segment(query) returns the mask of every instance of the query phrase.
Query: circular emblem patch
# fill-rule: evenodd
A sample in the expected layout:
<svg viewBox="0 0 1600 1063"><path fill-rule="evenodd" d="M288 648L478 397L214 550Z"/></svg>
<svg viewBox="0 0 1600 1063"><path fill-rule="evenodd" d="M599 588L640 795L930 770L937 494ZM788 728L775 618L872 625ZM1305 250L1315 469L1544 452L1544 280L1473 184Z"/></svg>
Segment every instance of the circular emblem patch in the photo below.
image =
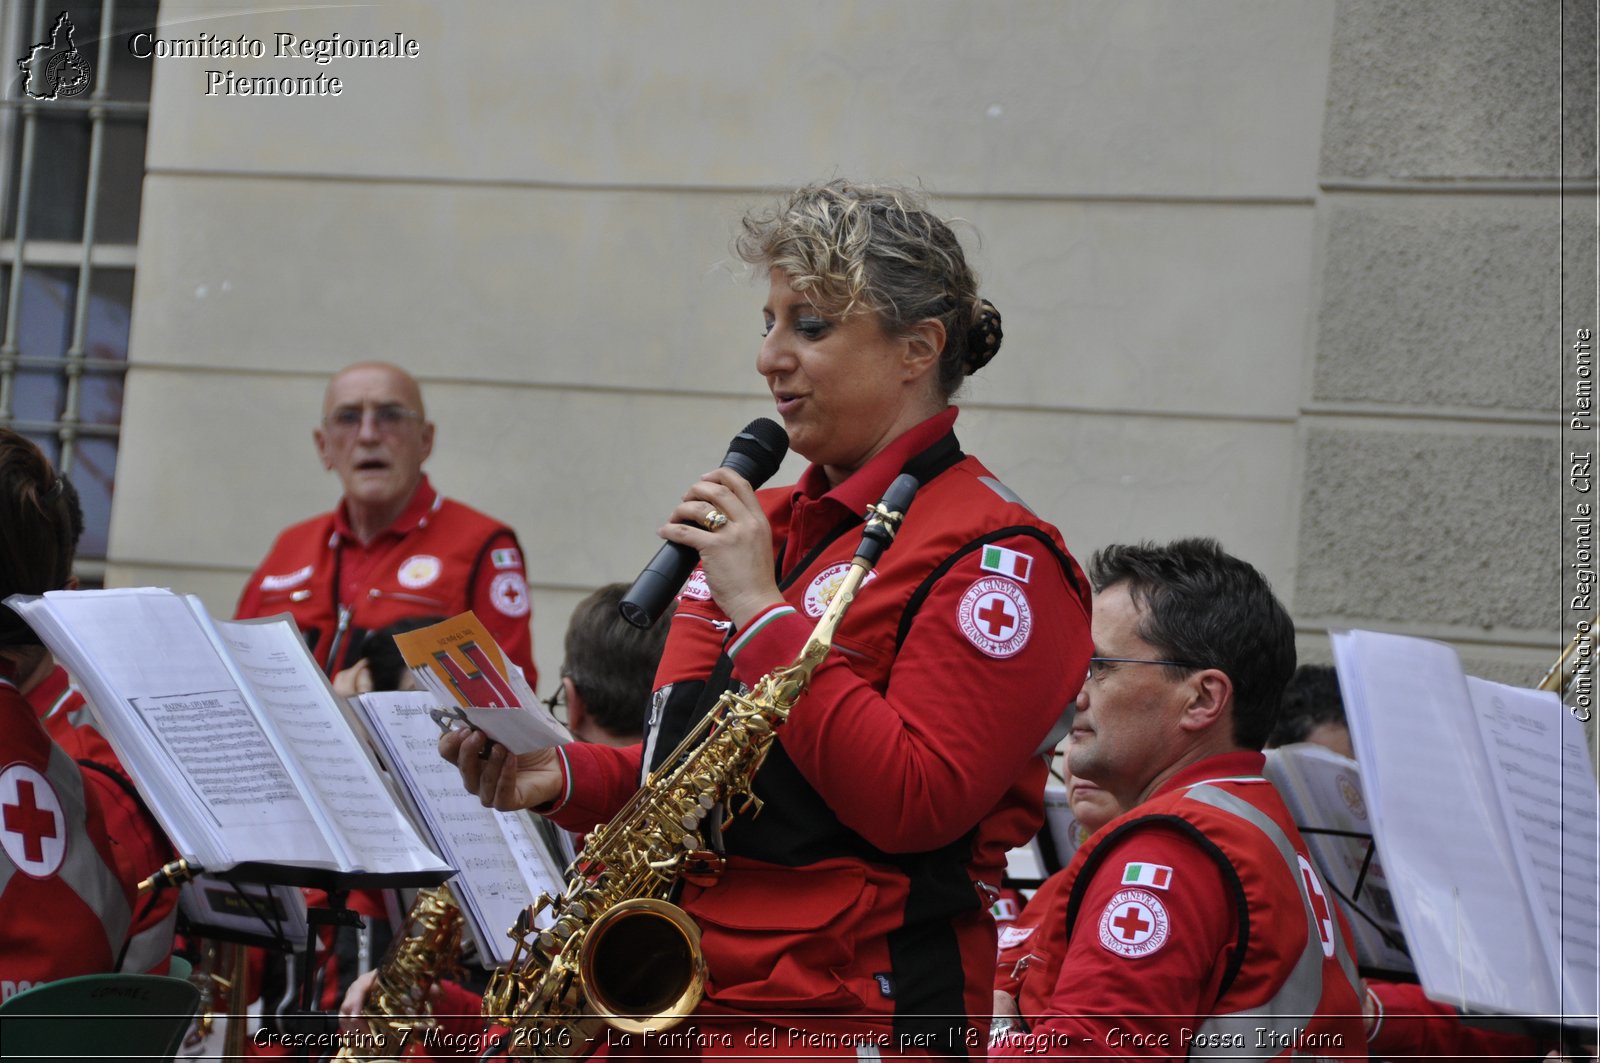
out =
<svg viewBox="0 0 1600 1063"><path fill-rule="evenodd" d="M526 582L521 573L507 571L496 575L490 585L490 597L496 608L503 614L509 617L522 617L529 613L530 605Z"/></svg>
<svg viewBox="0 0 1600 1063"><path fill-rule="evenodd" d="M1156 952L1168 941L1170 927L1168 915L1162 903L1153 893L1140 889L1125 889L1117 892L1108 903L1100 918L1099 935L1102 946L1113 953L1130 958L1142 957Z"/></svg>
<svg viewBox="0 0 1600 1063"><path fill-rule="evenodd" d="M48 778L31 766L19 763L10 765L0 773L0 844L17 869L33 878L51 877L63 865L66 849L66 825L61 803Z"/></svg>
<svg viewBox="0 0 1600 1063"><path fill-rule="evenodd" d="M813 618L818 618L822 615L838 588L845 574L849 571L850 563L840 562L825 569L812 580L805 593L804 604L805 611Z"/></svg>
<svg viewBox="0 0 1600 1063"><path fill-rule="evenodd" d="M807 614L814 618L820 618L830 603L851 566L851 562L841 562L829 567L815 577L808 587L804 599L804 607ZM876 570L868 572L861 584L863 588L877 577Z"/></svg>
<svg viewBox="0 0 1600 1063"><path fill-rule="evenodd" d="M1336 784L1342 798L1352 813L1363 820L1368 818L1365 803L1358 783L1349 774L1341 773L1336 778Z"/></svg>
<svg viewBox="0 0 1600 1063"><path fill-rule="evenodd" d="M439 577L443 566L437 557L430 555L414 555L403 562L398 569L397 578L401 585L408 589L421 589L435 582Z"/></svg>
<svg viewBox="0 0 1600 1063"><path fill-rule="evenodd" d="M697 567L691 574L679 594L680 599L698 600L703 601L710 600L712 595L703 569Z"/></svg>
<svg viewBox="0 0 1600 1063"><path fill-rule="evenodd" d="M975 581L961 599L958 609L958 622L961 630L970 642L986 655L997 658L1009 657L1020 651L1027 644L1032 628L1031 608L1023 588L1008 578L987 577Z"/></svg>

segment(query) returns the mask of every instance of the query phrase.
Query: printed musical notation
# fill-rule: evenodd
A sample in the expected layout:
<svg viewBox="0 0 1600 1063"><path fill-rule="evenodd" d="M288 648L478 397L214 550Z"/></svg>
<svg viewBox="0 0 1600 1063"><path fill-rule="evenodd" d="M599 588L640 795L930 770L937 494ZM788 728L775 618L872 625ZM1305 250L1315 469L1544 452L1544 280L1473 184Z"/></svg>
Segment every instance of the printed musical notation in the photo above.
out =
<svg viewBox="0 0 1600 1063"><path fill-rule="evenodd" d="M505 932L541 891L559 892L563 883L561 862L536 836L529 813L500 813L484 808L475 795L465 792L458 770L437 755L438 730L428 713L438 700L429 692L366 694L355 701L371 732L417 807L416 812L444 858L460 871L450 885L460 901L482 953L498 963L509 962L512 943Z"/></svg>

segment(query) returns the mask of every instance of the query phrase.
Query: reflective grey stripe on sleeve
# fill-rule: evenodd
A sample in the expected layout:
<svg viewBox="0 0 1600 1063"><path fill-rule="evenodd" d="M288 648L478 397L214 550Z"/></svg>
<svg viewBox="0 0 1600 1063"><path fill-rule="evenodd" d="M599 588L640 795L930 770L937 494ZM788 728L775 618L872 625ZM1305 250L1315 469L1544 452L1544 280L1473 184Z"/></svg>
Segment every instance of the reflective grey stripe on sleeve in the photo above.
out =
<svg viewBox="0 0 1600 1063"><path fill-rule="evenodd" d="M1033 513L1031 507L1009 487L1000 481L990 476L978 477L979 482L991 489L994 493L1007 502L1017 505Z"/></svg>
<svg viewBox="0 0 1600 1063"><path fill-rule="evenodd" d="M178 910L174 907L162 920L131 937L120 970L129 973L141 974L149 971L173 952Z"/></svg>
<svg viewBox="0 0 1600 1063"><path fill-rule="evenodd" d="M1261 1058L1274 1058L1281 1050L1300 1043L1300 1036L1321 1002L1323 986L1322 972L1324 959L1317 919L1301 879L1297 852L1276 822L1246 801L1220 788L1203 784L1190 788L1185 796L1241 818L1261 831L1278 851L1300 894L1306 920L1307 942L1288 979L1274 997L1249 1010L1207 1017L1201 1024L1189 1058L1239 1058L1237 1045L1271 1047ZM1359 1000L1359 981L1335 917L1333 935L1337 959Z"/></svg>
<svg viewBox="0 0 1600 1063"><path fill-rule="evenodd" d="M131 909L116 874L101 858L98 849L90 842L86 828L86 802L81 771L78 766L60 746L52 744L47 774L59 797L68 824L81 824L78 830L69 829L64 861L56 876L68 885L98 916L107 937L111 956L115 958L120 952L131 922Z"/></svg>

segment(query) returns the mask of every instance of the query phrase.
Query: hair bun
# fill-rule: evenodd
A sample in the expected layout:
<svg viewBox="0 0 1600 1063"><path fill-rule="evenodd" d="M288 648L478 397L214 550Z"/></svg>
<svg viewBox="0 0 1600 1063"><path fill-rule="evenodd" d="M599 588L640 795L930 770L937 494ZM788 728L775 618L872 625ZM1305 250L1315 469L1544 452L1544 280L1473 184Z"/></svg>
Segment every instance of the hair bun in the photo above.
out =
<svg viewBox="0 0 1600 1063"><path fill-rule="evenodd" d="M967 350L965 358L965 371L967 375L973 374L989 363L999 350L1003 337L1000 312L989 300L981 300L979 314L967 334Z"/></svg>

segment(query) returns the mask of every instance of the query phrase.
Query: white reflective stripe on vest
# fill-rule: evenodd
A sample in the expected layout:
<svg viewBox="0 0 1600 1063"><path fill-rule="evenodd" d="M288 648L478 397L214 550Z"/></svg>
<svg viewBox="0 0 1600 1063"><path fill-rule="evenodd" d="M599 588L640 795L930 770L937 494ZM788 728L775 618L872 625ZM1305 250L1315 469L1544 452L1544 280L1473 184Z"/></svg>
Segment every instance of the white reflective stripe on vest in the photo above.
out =
<svg viewBox="0 0 1600 1063"><path fill-rule="evenodd" d="M178 911L175 907L158 923L148 927L128 939L128 946L120 970L129 973L143 974L150 971L170 956L173 951Z"/></svg>
<svg viewBox="0 0 1600 1063"><path fill-rule="evenodd" d="M1296 1046L1310 1018L1316 1015L1322 998L1324 958L1317 917L1301 879L1298 854L1276 822L1248 802L1220 788L1201 784L1189 789L1185 797L1239 817L1261 831L1277 849L1292 880L1296 882L1306 916L1307 942L1288 979L1274 997L1249 1010L1208 1017L1201 1025L1189 1058L1223 1057L1238 1058L1237 1044L1260 1045L1264 1036L1275 1046ZM1337 959L1358 1000L1362 998L1356 968L1335 919L1333 933Z"/></svg>

